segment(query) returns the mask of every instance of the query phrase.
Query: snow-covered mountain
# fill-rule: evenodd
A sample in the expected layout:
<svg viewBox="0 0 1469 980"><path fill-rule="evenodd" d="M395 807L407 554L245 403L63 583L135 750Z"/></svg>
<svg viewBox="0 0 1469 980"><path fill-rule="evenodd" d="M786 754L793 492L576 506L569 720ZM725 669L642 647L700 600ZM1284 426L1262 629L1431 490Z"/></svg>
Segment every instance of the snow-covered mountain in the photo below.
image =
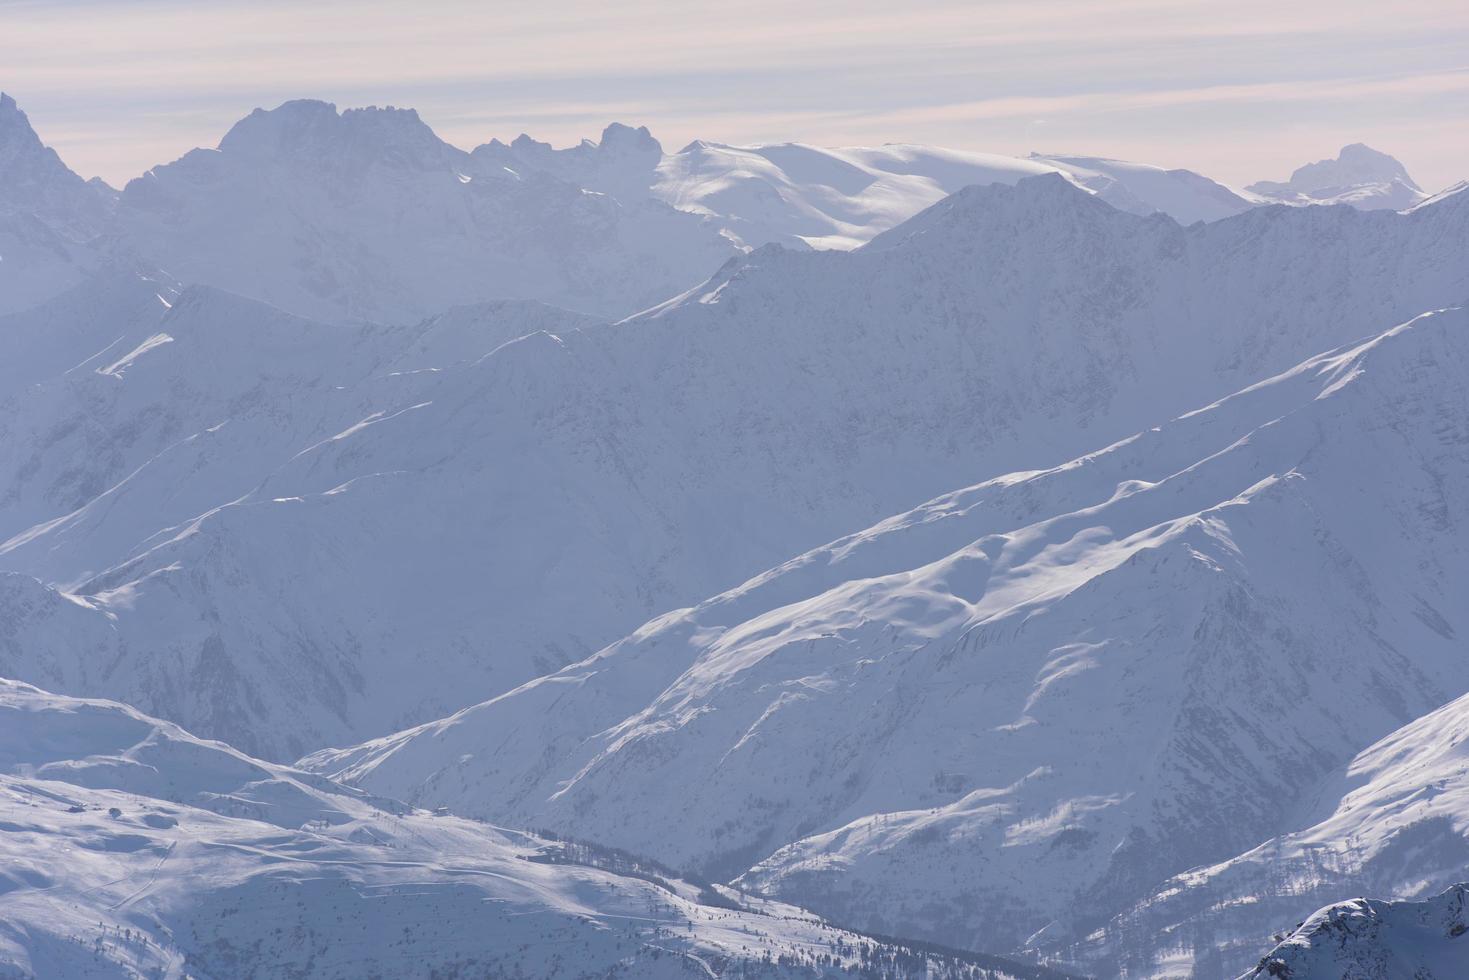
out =
<svg viewBox="0 0 1469 980"><path fill-rule="evenodd" d="M1024 976L1025 968L842 932L830 923L1128 977L1233 977L1310 910L1355 893L1418 902L1469 876L1465 595L1469 588L1469 193L1423 194L1395 161L1359 145L1245 197L1197 174L1081 155L1011 158L921 146L691 145L669 155L647 130L617 125L569 150L523 138L463 152L441 141L412 111L294 102L244 118L221 141L113 191L70 171L0 95L0 678L0 819L0 974L102 976L280 974L531 975ZM1439 969L1457 935L1441 914L1452 893L1426 910L1369 903L1317 914L1260 964L1264 973Z"/></svg>
<svg viewBox="0 0 1469 980"><path fill-rule="evenodd" d="M1457 598L1469 580L1469 502L1450 489L1469 481L1469 404L1459 380L1469 368L1469 316L1460 310L1422 317L1370 340L1320 355L1273 379L1060 467L1004 476L937 499L795 560L694 608L666 615L588 660L453 717L306 764L371 789L472 814L591 837L809 906L838 921L975 948L1052 950L1081 938L1179 871L1231 857L1290 827L1311 789L1363 747L1469 687L1459 636L1469 627Z"/></svg>
<svg viewBox="0 0 1469 980"><path fill-rule="evenodd" d="M966 190L853 253L760 250L674 302L612 327L519 304L409 328L311 323L205 288L160 299L153 283L126 279L138 320L121 336L102 302L77 296L8 321L14 336L79 339L66 357L44 346L49 374L28 376L0 413L9 481L0 502L0 567L63 587L84 603L50 592L56 617L92 616L118 644L104 660L67 644L64 632L6 670L74 694L116 697L267 758L285 759L328 744L351 744L466 707L590 654L654 616L727 589L792 555L986 475L1049 466L1293 364L1303 356L1469 294L1469 198L1454 197L1409 215L1334 209L1267 209L1195 227L1121 213L1058 177Z"/></svg>
<svg viewBox="0 0 1469 980"><path fill-rule="evenodd" d="M911 145L823 148L797 143L739 146L697 140L663 159L652 176L651 193L679 208L714 217L732 235L751 245L774 243L795 247L851 249L896 225L948 195L969 185L1012 184L1026 177L1056 171L1052 166L1005 156Z"/></svg>
<svg viewBox="0 0 1469 980"><path fill-rule="evenodd" d="M1212 221L1238 214L1254 206L1254 202L1212 179L1186 169L1166 169L1150 165L1097 157L1031 154L1030 160L1052 165L1117 208L1137 214L1165 213L1185 225L1198 221Z"/></svg>
<svg viewBox="0 0 1469 980"><path fill-rule="evenodd" d="M34 216L57 234L73 242L84 243L101 232L115 193L103 183L85 181L66 167L54 150L43 144L12 97L0 91L0 213L24 212Z"/></svg>
<svg viewBox="0 0 1469 980"><path fill-rule="evenodd" d="M87 182L67 168L54 151L43 144L12 97L0 91L0 314L27 308L80 282L101 261L95 241L105 228L115 192L99 182Z"/></svg>
<svg viewBox="0 0 1469 980"><path fill-rule="evenodd" d="M584 140L576 146L559 149L524 134L507 144L495 139L474 149L471 155L478 166L488 169L508 169L517 173L546 173L556 178L630 203L647 196L650 179L664 158L663 147L644 126L635 128L613 122L605 128L599 140Z"/></svg>
<svg viewBox="0 0 1469 980"><path fill-rule="evenodd" d="M1469 886L1458 884L1431 899L1418 902L1388 902L1358 899L1322 908L1301 924L1241 980L1375 980L1400 977L1416 980L1448 980L1463 975L1469 958L1465 936L1469 931Z"/></svg>
<svg viewBox="0 0 1469 980"><path fill-rule="evenodd" d="M129 271L176 283L213 285L314 319L412 322L452 306L502 299L531 299L612 319L639 311L692 286L748 245L853 249L965 186L1014 182L1043 173L1060 173L1119 209L1138 214L1167 213L1184 225L1235 215L1262 200L1339 200L1365 207L1406 207L1425 198L1395 161L1362 147L1347 147L1341 159L1301 168L1290 185L1257 185L1258 196L1247 197L1196 173L1084 156L1015 157L906 144L825 149L799 143L738 146L698 140L669 155L646 129L612 123L598 140L559 150L523 135L509 144L494 140L467 153L440 140L411 109L375 108L338 110L328 103L303 99L253 113L230 129L216 149L197 149L128 183L120 195L98 181L84 182L41 142L11 98L0 99L0 312L23 310L57 295L93 272Z"/></svg>
<svg viewBox="0 0 1469 980"><path fill-rule="evenodd" d="M414 723L460 707L484 691L508 688L574 658L535 644L551 630L532 618L519 635L510 621L523 568L508 560L494 573L493 547L504 546L519 514L487 512L472 478L451 482L446 513L432 505L443 448L397 446L394 463L415 465L415 478L368 461L307 497L270 490L272 473L310 470L320 452L402 412L422 411L446 374L468 387L483 379L473 362L523 332L572 329L594 320L525 301L460 308L408 328L316 323L201 286L162 299L152 282L123 279L89 286L0 326L17 355L0 425L0 457L8 474L1 562L90 596L74 601L28 578L12 577L3 604L11 635L0 643L0 669L71 693L112 696L282 759L344 736ZM506 579L496 598L466 605L464 581L478 576L486 590Z"/></svg>
<svg viewBox="0 0 1469 980"><path fill-rule="evenodd" d="M1408 210L1414 211L1435 206L1440 202L1453 196L1460 195L1469 190L1469 180L1460 181L1437 193L1426 198Z"/></svg>
<svg viewBox="0 0 1469 980"><path fill-rule="evenodd" d="M426 812L356 792L308 774L261 762L112 702L65 698L0 680L0 971L10 978L303 976L312 978L521 976L543 978L625 975L654 978L748 975L787 978L844 977L884 968L884 976L989 980L1042 978L1042 972L985 958L909 948L837 930L802 910L715 886L691 883L628 856Z"/></svg>
<svg viewBox="0 0 1469 980"><path fill-rule="evenodd" d="M973 185L1008 184L1044 173L1061 173L1123 211L1144 215L1163 211L1183 224L1229 216L1255 205L1217 182L1190 172L1088 157L1015 157L910 144L831 148L794 143L739 146L700 140L668 155L646 129L613 124L597 143L590 140L559 151L524 134L508 144L495 140L474 150L474 157L522 172L536 170L628 200L646 195L716 221L732 239L754 246L772 243L798 248L853 249L952 193Z"/></svg>
<svg viewBox="0 0 1469 980"><path fill-rule="evenodd" d="M649 199L622 201L540 173L520 174L485 164L440 140L411 109L371 108L340 111L328 103L305 100L255 112L232 127L215 150L196 150L127 184L118 202L118 233L131 247L183 282L215 285L309 317L404 322L420 319L451 306L487 300L532 299L600 315L621 316L643 309L701 280L735 252L710 223Z"/></svg>
<svg viewBox="0 0 1469 980"><path fill-rule="evenodd" d="M1291 204L1348 204L1356 208L1403 210L1422 202L1428 196L1409 175L1405 167L1393 157L1358 143L1343 147L1337 157L1304 165L1293 172L1289 180L1282 182L1261 181L1248 186L1247 191L1268 201Z"/></svg>
<svg viewBox="0 0 1469 980"><path fill-rule="evenodd" d="M197 149L128 183L120 195L98 181L84 182L41 142L12 98L0 95L0 314L28 309L58 295L94 273L136 272L182 285L207 284L267 302L297 314L332 321L413 322L457 305L514 299L538 300L604 317L624 316L658 303L700 281L739 251L710 220L671 207L645 193L619 199L537 169L515 172L442 142L411 109L337 109L328 103L302 99L255 112L232 127L215 149Z"/></svg>
<svg viewBox="0 0 1469 980"><path fill-rule="evenodd" d="M1251 962L1271 934L1318 906L1352 893L1421 901L1469 877L1469 694L1392 732L1328 776L1306 801L1292 830L1225 861L1196 868L1174 877L1069 952L1073 958L1109 962L1120 976L1232 976ZM1436 629L1453 629L1447 621L1433 623Z"/></svg>

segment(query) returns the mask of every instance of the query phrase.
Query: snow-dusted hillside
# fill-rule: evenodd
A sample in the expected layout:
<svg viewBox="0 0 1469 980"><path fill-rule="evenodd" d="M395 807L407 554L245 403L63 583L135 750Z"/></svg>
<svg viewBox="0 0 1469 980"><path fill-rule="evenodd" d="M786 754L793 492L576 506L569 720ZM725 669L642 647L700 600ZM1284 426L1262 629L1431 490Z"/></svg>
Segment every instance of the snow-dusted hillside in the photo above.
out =
<svg viewBox="0 0 1469 980"><path fill-rule="evenodd" d="M311 323L205 288L159 298L152 283L131 281L126 332L83 296L6 321L12 336L77 340L64 356L49 347L0 414L9 479L0 500L0 566L83 594L120 643L105 672L60 638L25 668L94 679L66 693L113 696L273 759L382 735L488 698L591 653L655 615L722 591L796 553L985 475L1048 466L1289 366L1303 356L1469 294L1469 198L1452 197L1408 215L1335 209L1264 209L1194 228L1119 212L1056 176L1018 184L967 189L854 253L760 250L674 302L612 327L516 304L400 328ZM77 604L54 596L68 618Z"/></svg>
<svg viewBox="0 0 1469 980"><path fill-rule="evenodd" d="M1403 165L1393 157L1358 143L1343 147L1337 158L1318 161L1298 168L1285 182L1262 181L1248 186L1247 191L1267 201L1291 204L1346 204L1365 210L1383 209L1404 210L1420 203L1428 196L1410 176Z"/></svg>
<svg viewBox="0 0 1469 980"><path fill-rule="evenodd" d="M1382 980L1401 977L1416 980L1446 980L1464 975L1469 959L1469 939L1464 938L1469 931L1469 886L1458 884L1431 899L1417 902L1388 902L1358 899L1322 908L1295 929L1251 971L1239 980Z"/></svg>
<svg viewBox="0 0 1469 980"><path fill-rule="evenodd" d="M977 948L1052 947L1083 936L1184 868L1226 859L1290 827L1311 789L1362 748L1469 687L1460 638L1469 627L1458 599L1469 579L1469 502L1451 489L1469 482L1469 402L1459 381L1469 369L1469 314L1454 311L1421 317L1374 339L1320 355L1267 382L1055 469L1011 474L943 497L799 558L693 609L668 614L586 661L442 721L348 751L315 755L307 764L378 792L602 840L813 907L841 922Z"/></svg>
<svg viewBox="0 0 1469 980"><path fill-rule="evenodd" d="M876 966L887 976L978 980L1041 975L986 959L910 949L843 932L796 908L682 880L621 855L421 811L349 790L315 776L258 761L115 703L65 698L0 680L0 972L9 977L194 977L209 980L249 976L330 978L575 977L622 975L653 978L721 976L842 977Z"/></svg>
<svg viewBox="0 0 1469 980"><path fill-rule="evenodd" d="M1469 694L1404 726L1371 746L1323 780L1301 811L1291 831L1225 861L1193 869L1162 883L1155 892L1087 938L1069 956L1107 964L1123 977L1231 977L1255 960L1270 935L1319 906L1350 894L1421 900L1469 877ZM1447 621L1434 621L1435 629L1453 629Z"/></svg>

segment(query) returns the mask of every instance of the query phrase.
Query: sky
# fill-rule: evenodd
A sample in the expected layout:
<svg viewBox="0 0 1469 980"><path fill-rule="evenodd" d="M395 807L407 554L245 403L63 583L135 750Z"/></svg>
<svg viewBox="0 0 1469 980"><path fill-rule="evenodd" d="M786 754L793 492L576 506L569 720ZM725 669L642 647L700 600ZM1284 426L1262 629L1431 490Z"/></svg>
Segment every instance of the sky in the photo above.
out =
<svg viewBox="0 0 1469 980"><path fill-rule="evenodd" d="M214 146L231 124L254 108L306 96L348 105L412 106L443 138L464 148L525 132L561 146L598 135L608 121L647 125L669 150L697 138L733 143L799 141L829 146L913 142L1020 155L1030 152L1103 155L1201 171L1233 185L1286 177L1298 164L1333 156L1344 143L1363 142L1395 155L1430 192L1469 176L1469 4L1461 0L1213 0L1023 0L909 0L905 2L589 0L398 0L250 0L0 0L0 88L15 97L41 136L78 172L119 184L196 146Z"/></svg>

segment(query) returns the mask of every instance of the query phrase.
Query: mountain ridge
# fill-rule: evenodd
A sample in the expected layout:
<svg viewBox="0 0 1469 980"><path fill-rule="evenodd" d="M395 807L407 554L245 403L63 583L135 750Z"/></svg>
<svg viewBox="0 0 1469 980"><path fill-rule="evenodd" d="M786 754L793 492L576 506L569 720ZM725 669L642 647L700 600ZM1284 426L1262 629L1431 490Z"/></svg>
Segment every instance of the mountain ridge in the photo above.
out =
<svg viewBox="0 0 1469 980"><path fill-rule="evenodd" d="M803 901L870 930L915 934L972 947L1019 945L1039 929L1089 931L1091 916L1179 868L1230 856L1292 818L1286 803L1341 762L1341 747L1389 731L1463 686L1446 641L1404 608L1399 586L1350 614L1373 586L1357 559L1393 530L1362 530L1331 510L1329 495L1357 462L1353 417L1434 417L1441 384L1419 397L1399 382L1428 350L1441 377L1465 360L1469 330L1459 310L1428 317L1326 356L1172 424L1045 474L1016 474L935 502L694 609L667 614L587 661L449 718L357 749L308 757L306 766L422 802L437 801L488 819L515 819L603 840L722 877L766 856L739 880L746 887ZM1007 530L1001 502L991 524L949 532L970 544L935 561L903 540L967 513L960 499L1012 499L1025 527ZM1287 724L1279 713L1308 684L1326 684L1322 660L1351 634L1375 637L1333 684L1361 689L1301 704ZM872 548L858 543L893 536L894 566L860 565L790 593L775 583ZM1091 505L1034 525L1046 480L1089 489ZM1280 591L1292 567L1337 562L1343 583L1321 595ZM1391 459L1416 459L1415 440L1436 437L1379 423L1371 445ZM1152 758L1145 785L1125 793L1098 754ZM1162 479L1134 471L1160 441L1198 462ZM991 718L972 751L942 738L963 716ZM1432 493L1433 480L1401 466L1403 500ZM1128 705L1179 704L1153 723L1122 720ZM1463 564L1447 539L1423 559ZM1446 598L1417 581L1423 600L1446 616ZM1150 502L1178 497L1160 525ZM1071 744L1080 760L1046 755L1057 743ZM1425 546L1421 530L1394 560ZM1283 636L1300 648L1275 661ZM1121 467L1116 478L1086 475L1095 468ZM1350 720L1332 712L1331 704L1354 704ZM1174 644L1190 652L1184 660L1164 656ZM1171 677L1192 693L1164 693ZM1458 466L1451 445L1437 465ZM1294 595L1283 609L1263 596ZM1298 411L1279 416L1282 397ZM658 787L685 788L671 800ZM1218 450L1197 447L1202 432Z"/></svg>
<svg viewBox="0 0 1469 980"><path fill-rule="evenodd" d="M16 396L5 422L16 481L0 504L0 567L93 595L119 616L135 676L195 677L176 693L85 688L67 692L144 698L140 707L277 760L390 732L457 710L589 655L649 618L727 589L798 552L986 475L1051 466L1371 329L1465 295L1465 226L1457 196L1410 215L1331 209L1260 210L1192 228L1118 212L1059 178L963 191L869 248L848 253L760 249L674 301L615 325L507 306L483 327L483 358L460 346L405 361L429 328L311 323L201 289L169 310L135 282L136 301L157 312L96 366ZM272 546L313 566L330 555L350 589L268 562ZM222 699L226 681L196 665L229 662L263 692L254 699ZM407 642L427 664L456 664L466 675L395 667ZM309 686L281 682L299 671L323 671L316 707ZM11 328L51 335L52 313ZM386 612L408 596L411 631ZM483 598L469 608L457 600L469 581ZM252 639L220 661L228 635ZM74 364L117 335L75 349ZM538 316L519 341L516 318ZM410 557L429 572L406 575ZM1234 301L1245 281L1259 290Z"/></svg>
<svg viewBox="0 0 1469 980"><path fill-rule="evenodd" d="M567 975L998 978L1080 971L1121 978L1452 971L1469 854L1469 672L1463 656L1469 571L1469 193L1423 194L1399 162L1362 145L1241 193L1193 172L1086 155L1007 157L915 145L691 144L669 154L647 128L617 123L567 149L522 136L465 150L442 141L414 110L296 100L240 118L221 138L114 190L71 173L7 95L0 98L0 679L0 833L0 972L9 975Z"/></svg>

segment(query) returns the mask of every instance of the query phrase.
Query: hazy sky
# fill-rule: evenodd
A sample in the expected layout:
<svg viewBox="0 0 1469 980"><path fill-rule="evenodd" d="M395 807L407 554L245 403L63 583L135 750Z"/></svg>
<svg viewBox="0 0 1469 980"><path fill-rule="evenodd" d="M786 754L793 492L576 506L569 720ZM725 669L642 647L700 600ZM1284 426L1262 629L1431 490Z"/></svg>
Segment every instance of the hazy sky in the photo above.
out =
<svg viewBox="0 0 1469 980"><path fill-rule="evenodd" d="M1294 167L1358 140L1395 154L1430 191L1469 175L1469 3L1464 0L1220 0L1213 2L1026 0L840 2L809 0L469 2L465 0L274 2L0 0L0 87L14 95L39 132L78 172L118 184L197 145L213 146L231 123L253 108L309 95L346 105L412 105L445 139L465 147L525 131L559 145L597 134L608 120L648 125L670 150L696 138L733 142L800 140L820 144L921 142L1006 153L1084 152L1196 169L1235 184L1286 177Z"/></svg>

